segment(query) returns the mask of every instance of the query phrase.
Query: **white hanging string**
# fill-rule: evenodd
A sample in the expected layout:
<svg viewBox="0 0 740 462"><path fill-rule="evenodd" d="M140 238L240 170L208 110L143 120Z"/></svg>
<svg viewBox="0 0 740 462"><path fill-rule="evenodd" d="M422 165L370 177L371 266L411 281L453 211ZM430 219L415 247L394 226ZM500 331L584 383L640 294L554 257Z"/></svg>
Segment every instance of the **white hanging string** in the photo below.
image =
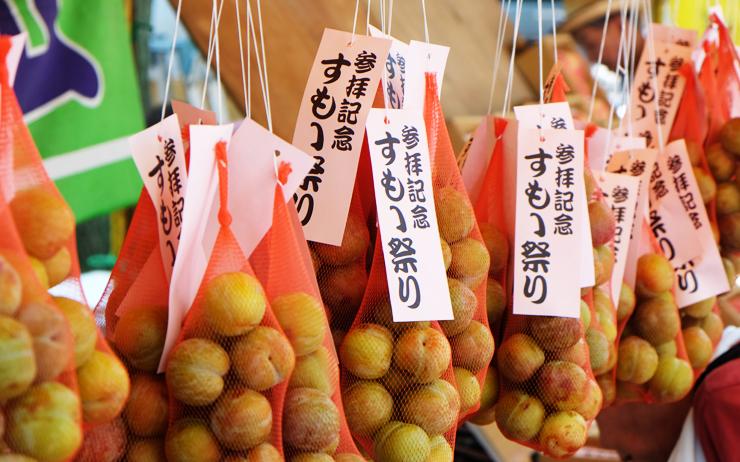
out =
<svg viewBox="0 0 740 462"><path fill-rule="evenodd" d="M514 64L516 53L516 48L520 24L522 8L522 0L517 0L516 7L514 28L512 42L512 50L510 58L507 80L507 83L502 112L503 116L507 117L510 110L512 88L513 84Z"/></svg>
<svg viewBox="0 0 740 462"><path fill-rule="evenodd" d="M176 17L171 48L170 50L167 74L166 78L161 111L161 120L165 118L167 104L169 97L169 93L174 60L177 40L181 14L182 0L178 0L176 12Z"/></svg>
<svg viewBox="0 0 740 462"><path fill-rule="evenodd" d="M203 108L205 105L205 100L207 93L207 88L211 64L214 54L216 41L215 40L217 31L219 27L224 2L221 0L219 8L216 7L216 0L213 0L212 18L211 25L211 32L209 40L209 44L206 62L206 70L203 87L201 103L200 107Z"/></svg>
<svg viewBox="0 0 740 462"><path fill-rule="evenodd" d="M247 109L246 114L247 118L251 118L252 101L251 82L251 50L252 42L251 38L252 34L250 32L252 29L251 9L250 0L246 0L245 6L246 22L246 30L245 32L247 40L246 46L247 50L246 54L247 68Z"/></svg>
<svg viewBox="0 0 740 462"><path fill-rule="evenodd" d="M356 32L357 21L359 9L359 0L356 0L356 3L354 13L353 22L352 33L352 37L350 43L354 43Z"/></svg>
<svg viewBox="0 0 740 462"><path fill-rule="evenodd" d="M509 21L504 21L505 16L508 17L510 9L511 0L507 0L504 8L503 2L499 3L500 7L500 13L499 17L496 41L496 47L491 81L489 93L488 110L488 114L492 114L493 103L494 99L496 83L498 74L499 66L502 53L504 47L502 42Z"/></svg>
<svg viewBox="0 0 740 462"><path fill-rule="evenodd" d="M371 10L371 0L367 0L366 20L366 24L365 35L369 35L370 20Z"/></svg>
<svg viewBox="0 0 740 462"><path fill-rule="evenodd" d="M242 36L241 19L239 7L239 0L234 0L236 18L237 26L237 32L239 48L240 62L242 77L243 95L244 99L245 111L246 115L248 108L247 83L245 67L243 41Z"/></svg>
<svg viewBox="0 0 740 462"><path fill-rule="evenodd" d="M426 2L425 0L421 0L422 12L423 16L424 28L424 34L427 45L429 45L430 41L429 36L428 21L427 17Z"/></svg>
<svg viewBox="0 0 740 462"><path fill-rule="evenodd" d="M612 0L608 0L607 9L605 16L597 62L596 72L594 79L589 106L588 117L588 123L592 122L592 119L599 78L602 65L603 55L610 17L611 8L612 4Z"/></svg>
<svg viewBox="0 0 740 462"><path fill-rule="evenodd" d="M659 150L663 151L665 147L662 128L660 122L659 112L660 108L659 106L660 84L657 77L657 65L654 73L653 71L651 79L655 94L654 102L655 110L655 116L657 119L656 128ZM655 43L652 25L652 7L650 4L650 0L645 0L644 17L645 22L648 28L648 32L647 43L650 61L655 65L656 61Z"/></svg>
<svg viewBox="0 0 740 462"><path fill-rule="evenodd" d="M251 35L255 53L255 60L257 65L258 75L260 82L261 89L267 122L268 122L268 128L271 128L271 122L269 116L269 104L267 92L264 78L265 79L262 66L262 61L260 56L259 43L257 40L256 35L253 17L251 10L251 5L249 1L247 1L248 17Z"/></svg>
<svg viewBox="0 0 740 462"><path fill-rule="evenodd" d="M217 87L217 107L218 123L221 124L223 123L223 95L221 75L220 56L220 40L219 27L216 27L215 32L215 45L216 65ZM224 0L221 0L220 7L222 9Z"/></svg>
<svg viewBox="0 0 740 462"><path fill-rule="evenodd" d="M391 35L392 22L393 14L393 4L394 0L389 0L388 14L387 27L387 35Z"/></svg>
<svg viewBox="0 0 740 462"><path fill-rule="evenodd" d="M267 122L269 131L272 133L273 129L271 111L271 105L269 88L268 67L266 58L264 34L264 29L261 11L261 0L257 0L257 8L258 20L260 35L260 43L262 58L262 67L264 75L264 86L263 90L264 94L265 104Z"/></svg>
<svg viewBox="0 0 740 462"><path fill-rule="evenodd" d="M386 34L386 23L385 0L380 0L380 14L381 30L383 34Z"/></svg>
<svg viewBox="0 0 740 462"><path fill-rule="evenodd" d="M540 110L540 116L544 118L544 110L542 107L544 104L544 91L543 68L543 23L542 4L542 0L537 0L538 29L538 60L539 82L539 103L541 107Z"/></svg>
<svg viewBox="0 0 740 462"><path fill-rule="evenodd" d="M557 34L556 13L555 4L555 0L551 0L551 9L552 29L553 43L554 63L557 64L558 62L558 55Z"/></svg>
<svg viewBox="0 0 740 462"><path fill-rule="evenodd" d="M615 70L618 76L624 75L624 70L625 68L623 62L624 57L623 50L625 46L626 28L626 3L623 3L620 9L620 38L618 46L616 68ZM613 122L616 104L624 98L621 97L619 98L614 98L610 104L609 116L607 122L607 135L605 147L607 151L611 149L611 142ZM623 77L619 91L621 95L625 92L624 87L627 80ZM608 156L611 153L607 152Z"/></svg>

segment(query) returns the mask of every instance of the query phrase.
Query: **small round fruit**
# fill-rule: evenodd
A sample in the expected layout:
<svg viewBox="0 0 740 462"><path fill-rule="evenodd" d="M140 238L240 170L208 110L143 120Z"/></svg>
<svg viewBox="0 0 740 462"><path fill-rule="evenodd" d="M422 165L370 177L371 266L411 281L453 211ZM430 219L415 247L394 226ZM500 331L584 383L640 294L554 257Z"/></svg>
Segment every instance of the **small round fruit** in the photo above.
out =
<svg viewBox="0 0 740 462"><path fill-rule="evenodd" d="M435 435L430 440L430 453L425 462L452 462L454 457L453 450L443 435Z"/></svg>
<svg viewBox="0 0 740 462"><path fill-rule="evenodd" d="M0 315L0 404L10 399L21 395L32 383L36 375L36 365L34 354L32 338L24 325L9 317ZM0 425L0 438L2 438L2 425Z"/></svg>
<svg viewBox="0 0 740 462"><path fill-rule="evenodd" d="M267 326L258 326L238 340L232 349L230 356L234 371L241 381L248 387L257 391L264 391L288 379L295 364L295 357L289 342L278 330Z"/></svg>
<svg viewBox="0 0 740 462"><path fill-rule="evenodd" d="M487 282L486 291L486 305L489 324L493 325L501 320L507 303L505 291L500 283L494 279L489 278Z"/></svg>
<svg viewBox="0 0 740 462"><path fill-rule="evenodd" d="M97 340L97 329L95 321L89 308L85 305L74 300L62 297L54 297L54 302L67 319L70 326L75 345L75 365L78 368L85 364L93 354Z"/></svg>
<svg viewBox="0 0 740 462"><path fill-rule="evenodd" d="M290 458L290 462L334 462L334 459L330 455L322 453L303 453L294 456Z"/></svg>
<svg viewBox="0 0 740 462"><path fill-rule="evenodd" d="M77 369L77 379L82 407L84 421L89 424L96 424L108 421L119 415L123 408L129 393L130 385L128 372L118 359L111 354L95 350L88 361L82 366Z"/></svg>
<svg viewBox="0 0 740 462"><path fill-rule="evenodd" d="M480 232L485 245L490 255L490 268L489 270L491 275L497 275L501 273L508 263L508 256L509 248L508 241L504 233L496 226L486 223L480 223Z"/></svg>
<svg viewBox="0 0 740 462"><path fill-rule="evenodd" d="M452 278L448 278L448 282L449 294L452 307L453 320L440 321L440 325L446 336L451 337L463 332L469 325L475 314L477 307L477 299L475 293L464 284L457 280Z"/></svg>
<svg viewBox="0 0 740 462"><path fill-rule="evenodd" d="M675 303L668 297L651 298L637 306L635 314L635 323L641 336L654 345L658 345L674 339L678 333L680 328L680 320Z"/></svg>
<svg viewBox="0 0 740 462"><path fill-rule="evenodd" d="M701 163L703 155L703 148L701 144L690 140L686 140L686 146L689 159L692 166L699 166Z"/></svg>
<svg viewBox="0 0 740 462"><path fill-rule="evenodd" d="M729 180L734 173L735 169L735 159L732 153L725 150L720 143L715 143L708 146L705 151L705 155L708 167L714 178L717 182L723 182Z"/></svg>
<svg viewBox="0 0 740 462"><path fill-rule="evenodd" d="M326 244L315 244L314 249L320 260L330 265L338 266L347 264L356 260L364 256L370 242L370 237L368 227L360 214L350 213L347 218L341 245L337 246Z"/></svg>
<svg viewBox="0 0 740 462"><path fill-rule="evenodd" d="M694 167L693 171L702 200L706 204L710 202L715 198L716 192L716 183L712 176L700 167Z"/></svg>
<svg viewBox="0 0 740 462"><path fill-rule="evenodd" d="M590 353L588 344L585 338L579 340L577 343L565 349L556 351L552 353L552 358L554 359L571 362L585 369L589 363L590 365ZM588 330L587 333L592 330Z"/></svg>
<svg viewBox="0 0 740 462"><path fill-rule="evenodd" d="M595 287L605 283L611 279L615 257L610 245L606 244L594 248L593 252L595 263Z"/></svg>
<svg viewBox="0 0 740 462"><path fill-rule="evenodd" d="M737 157L740 157L740 118L736 117L731 119L723 125L720 134L720 139L724 149L732 153Z"/></svg>
<svg viewBox="0 0 740 462"><path fill-rule="evenodd" d="M545 409L541 402L536 398L520 391L513 391L503 395L499 400L496 406L496 421L502 433L512 440L528 441L535 437L540 431L545 415Z"/></svg>
<svg viewBox="0 0 740 462"><path fill-rule="evenodd" d="M273 418L270 402L261 393L245 388L236 388L226 391L217 401L210 418L210 427L218 440L223 446L233 450L247 450L264 442L268 441L272 430Z"/></svg>
<svg viewBox="0 0 740 462"><path fill-rule="evenodd" d="M271 305L281 327L290 341L296 356L302 356L316 351L322 343L326 334L327 325L326 325L324 308L320 300L304 292L295 292L282 295L273 299Z"/></svg>
<svg viewBox="0 0 740 462"><path fill-rule="evenodd" d="M264 291L260 283L254 276L241 272L233 272L219 275L208 281L203 289L201 305L202 315L216 334L226 336L236 336L244 334L261 323L267 306Z"/></svg>
<svg viewBox="0 0 740 462"><path fill-rule="evenodd" d="M543 364L545 359L545 356L543 351L532 338L524 334L519 333L511 336L502 343L498 350L498 362L499 370L505 378L517 383L525 381L532 377Z"/></svg>
<svg viewBox="0 0 740 462"><path fill-rule="evenodd" d="M477 321L472 321L466 329L458 335L449 340L452 346L452 358L453 366L465 368L475 372L488 367L494 352L494 340L489 328Z"/></svg>
<svg viewBox="0 0 740 462"><path fill-rule="evenodd" d="M456 424L458 416L461 410L461 397L455 387L444 379L437 379L432 382L410 393L406 398L402 406L404 421L417 425L430 435L444 434Z"/></svg>
<svg viewBox="0 0 740 462"><path fill-rule="evenodd" d="M296 358L295 367L290 377L289 388L314 388L332 396L339 382L339 378L338 363L336 358L326 347L322 346L317 350L310 354Z"/></svg>
<svg viewBox="0 0 740 462"><path fill-rule="evenodd" d="M718 220L720 234L721 236L721 242L723 246L726 246L734 250L740 249L740 212L720 216Z"/></svg>
<svg viewBox="0 0 740 462"><path fill-rule="evenodd" d="M474 289L485 279L488 273L490 264L490 257L488 252L484 245L479 240L471 238L465 238L457 242L451 244L452 260L448 273L453 277L464 281L466 285Z"/></svg>
<svg viewBox="0 0 740 462"><path fill-rule="evenodd" d="M579 449L585 445L587 438L587 426L583 417L576 412L571 411L553 413L545 421L540 432L539 441L545 453L554 457L561 458L567 457L572 455Z"/></svg>
<svg viewBox="0 0 740 462"><path fill-rule="evenodd" d="M573 318L546 316L534 316L530 322L530 330L533 338L537 340L539 345L546 350L551 351L570 347L583 336L581 322L579 318Z"/></svg>
<svg viewBox="0 0 740 462"><path fill-rule="evenodd" d="M686 361L679 358L668 356L661 357L656 370L649 384L650 390L659 402L671 402L676 401L684 397L690 390L693 384L694 375L690 364Z"/></svg>
<svg viewBox="0 0 740 462"><path fill-rule="evenodd" d="M671 290L674 282L674 271L672 265L666 257L660 254L652 253L646 253L638 259L636 277L636 290L637 294L643 297L654 297L659 294Z"/></svg>
<svg viewBox="0 0 740 462"><path fill-rule="evenodd" d="M72 266L72 258L68 248L63 246L59 251L50 258L42 261L47 277L49 287L53 287L64 281L70 274Z"/></svg>
<svg viewBox="0 0 740 462"><path fill-rule="evenodd" d="M598 376L595 378L602 393L603 399L603 406L606 407L611 405L615 401L616 397L616 382L613 377L611 373L607 373Z"/></svg>
<svg viewBox="0 0 740 462"><path fill-rule="evenodd" d="M126 428L121 419L117 418L108 422L101 423L86 430L82 446L76 456L75 462L117 462L121 460L126 450L127 437Z"/></svg>
<svg viewBox="0 0 740 462"><path fill-rule="evenodd" d="M713 345L716 345L721 339L724 328L724 324L720 316L715 313L711 313L701 321L700 326L707 334L712 342Z"/></svg>
<svg viewBox="0 0 740 462"><path fill-rule="evenodd" d="M595 380L589 379L587 383L587 389L585 397L575 409L585 420L589 421L595 418L598 414L602 407L603 401L603 395L599 383Z"/></svg>
<svg viewBox="0 0 740 462"><path fill-rule="evenodd" d="M209 340L198 338L186 339L175 347L170 356L166 369L166 377L169 387L174 398L188 405L195 406L203 406L213 403L220 395L224 386L223 378L229 369L230 363L228 354L217 344Z"/></svg>
<svg viewBox="0 0 740 462"><path fill-rule="evenodd" d="M40 461L61 462L70 459L82 444L82 426L80 414L80 403L76 394L65 386L57 382L48 381L31 387L22 395L10 403L6 410L7 425L6 440L12 450L22 453Z"/></svg>
<svg viewBox="0 0 740 462"><path fill-rule="evenodd" d="M165 451L167 462L191 462L196 460L200 462L219 462L222 456L218 442L206 423L200 420L187 418L176 421L171 427L167 433L165 441Z"/></svg>
<svg viewBox="0 0 740 462"><path fill-rule="evenodd" d="M712 356L713 350L713 346L711 340L701 327L695 326L683 329L683 336L687 355L691 366L695 369L702 369L708 364Z"/></svg>
<svg viewBox="0 0 740 462"><path fill-rule="evenodd" d="M475 218L473 212L465 195L452 187L448 186L435 191L435 201L436 211L440 233L445 241L451 244L456 242L466 237L473 229L475 222Z"/></svg>
<svg viewBox="0 0 740 462"><path fill-rule="evenodd" d="M493 422L495 418L495 404L498 399L499 389L499 382L497 372L495 368L492 367L487 370L480 396L480 409L468 419L478 425L487 425Z"/></svg>
<svg viewBox="0 0 740 462"><path fill-rule="evenodd" d="M720 183L717 188L716 197L716 210L719 215L726 215L740 211L740 188L734 183L727 182L725 183Z"/></svg>
<svg viewBox="0 0 740 462"><path fill-rule="evenodd" d="M586 396L588 377L582 368L572 363L565 361L552 361L544 364L540 370L537 379L538 388L543 403L550 405L559 410L571 410L579 406Z"/></svg>
<svg viewBox="0 0 740 462"><path fill-rule="evenodd" d="M366 323L358 325L350 330L345 337L340 347L339 354L342 364L349 372L362 379L376 379L382 377L389 369L393 352L393 337L389 330L377 324Z"/></svg>
<svg viewBox="0 0 740 462"><path fill-rule="evenodd" d="M698 319L704 318L710 314L717 301L717 296L712 297L708 298L687 306L682 310L685 314Z"/></svg>
<svg viewBox="0 0 740 462"><path fill-rule="evenodd" d="M116 324L113 336L113 342L118 350L129 362L133 367L146 372L155 372L159 364L163 349L166 335L168 314L166 307L156 306L141 306L139 307L132 307L123 313Z"/></svg>
<svg viewBox="0 0 740 462"><path fill-rule="evenodd" d="M636 384L644 384L653 377L659 362L659 358L657 353L650 343L636 336L631 336L621 341L618 349L617 372L617 378L621 381Z"/></svg>
<svg viewBox="0 0 740 462"><path fill-rule="evenodd" d="M165 449L164 443L161 438L151 438L132 442L126 452L126 462L166 462Z"/></svg>
<svg viewBox="0 0 740 462"><path fill-rule="evenodd" d="M57 253L73 234L75 223L74 216L65 202L56 193L40 187L18 191L9 205L19 234L24 246L30 255L42 260L53 257Z"/></svg>
<svg viewBox="0 0 740 462"><path fill-rule="evenodd" d="M69 325L64 317L56 307L46 302L33 302L23 306L16 315L16 319L25 325L33 340L34 355L37 369L37 381L41 382L57 378L63 371L69 367L74 358L74 343L69 329Z"/></svg>
<svg viewBox="0 0 740 462"><path fill-rule="evenodd" d="M633 312L636 305L636 300L635 295L631 288L626 284L622 282L617 309L617 321L621 322L628 318Z"/></svg>
<svg viewBox="0 0 740 462"><path fill-rule="evenodd" d="M614 237L616 226L616 222L611 208L604 201L593 201L588 204L589 220L591 228L592 245L596 247L606 244Z"/></svg>
<svg viewBox="0 0 740 462"><path fill-rule="evenodd" d="M334 310L340 309L345 310L350 307L359 307L362 301L364 290L367 284L368 275L363 261L357 262L338 267L327 267L323 275L320 287L323 301Z"/></svg>
<svg viewBox="0 0 740 462"><path fill-rule="evenodd" d="M460 411L463 413L473 409L479 407L481 399L481 387L476 376L469 370L459 367L454 367L454 373L460 396Z"/></svg>
<svg viewBox="0 0 740 462"><path fill-rule="evenodd" d="M448 339L440 332L430 327L428 328L413 328L404 332L397 341L393 355L394 365L410 374L414 381L420 383L428 383L440 377L451 364L451 350Z"/></svg>
<svg viewBox="0 0 740 462"><path fill-rule="evenodd" d="M380 428L390 421L393 411L393 399L386 389L380 383L369 381L360 381L350 386L342 395L343 404L348 425L353 434L371 436Z"/></svg>
<svg viewBox="0 0 740 462"><path fill-rule="evenodd" d="M139 374L132 378L130 395L124 410L124 417L129 429L133 434L145 437L163 435L167 428L169 407L166 383L162 379L154 375L146 374Z"/></svg>
<svg viewBox="0 0 740 462"><path fill-rule="evenodd" d="M378 431L375 437L374 442L375 459L386 462L425 462L429 456L431 451L430 444L430 438L423 429L416 425L395 421L391 421Z"/></svg>
<svg viewBox="0 0 740 462"><path fill-rule="evenodd" d="M677 356L677 350L676 341L672 340L656 346L655 345L655 349L659 357L666 355L671 356Z"/></svg>
<svg viewBox="0 0 740 462"><path fill-rule="evenodd" d="M244 462L283 462L283 459L278 450L270 443L263 443L250 450Z"/></svg>
<svg viewBox="0 0 740 462"><path fill-rule="evenodd" d="M588 328L591 324L592 318L591 313L591 309L587 303L583 299L580 302L580 318L584 329Z"/></svg>
<svg viewBox="0 0 740 462"><path fill-rule="evenodd" d="M589 352L590 362L592 370L606 372L601 369L607 364L609 357L609 341L604 333L595 329L588 329L586 332L586 338L589 348Z"/></svg>
<svg viewBox="0 0 740 462"><path fill-rule="evenodd" d="M0 256L0 315L14 315L20 306L23 292L21 277L14 267L5 257Z"/></svg>
<svg viewBox="0 0 740 462"><path fill-rule="evenodd" d="M448 270L451 264L452 260L452 254L451 249L449 245L445 240L440 237L441 248L442 252L443 262L446 272Z"/></svg>
<svg viewBox="0 0 740 462"><path fill-rule="evenodd" d="M338 447L340 428L340 417L336 405L328 396L317 390L309 388L288 389L285 401L283 420L283 438L286 445L301 451L322 452L332 453Z"/></svg>

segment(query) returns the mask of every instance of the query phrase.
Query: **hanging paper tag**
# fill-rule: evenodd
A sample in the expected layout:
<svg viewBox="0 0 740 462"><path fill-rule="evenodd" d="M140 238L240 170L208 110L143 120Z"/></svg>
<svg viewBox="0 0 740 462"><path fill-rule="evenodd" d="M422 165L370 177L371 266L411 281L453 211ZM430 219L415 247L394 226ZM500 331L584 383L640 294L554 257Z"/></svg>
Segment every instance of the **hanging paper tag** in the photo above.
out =
<svg viewBox="0 0 740 462"><path fill-rule="evenodd" d="M233 128L232 124L219 126L205 125L190 125L190 185L184 211L184 217L181 238L182 245L173 269L169 295L168 326L162 358L159 367L159 373L163 370L168 354L178 337L182 323L195 298L207 266L215 239L211 237L218 231L218 220L210 218L218 187L218 176L215 158L215 144L224 140L228 146Z"/></svg>
<svg viewBox="0 0 740 462"><path fill-rule="evenodd" d="M690 29L686 29L660 24L653 23L651 25L653 37L656 42L672 43L673 44L694 49L697 37L697 31Z"/></svg>
<svg viewBox="0 0 740 462"><path fill-rule="evenodd" d="M646 142L645 138L640 137L620 136L612 130L611 137L608 129L598 127L592 135L587 139L589 167L594 171L599 172L605 171L611 157L616 152L646 148Z"/></svg>
<svg viewBox="0 0 740 462"><path fill-rule="evenodd" d="M575 130L574 124L569 105L565 101L556 103L537 104L514 107L515 116L523 128L531 129L536 128L546 128L560 130ZM576 180L575 189L575 213L579 215L578 223L582 226L578 234L583 237L579 244L579 258L580 270L579 275L581 287L592 287L595 282L595 276L593 262L593 248L591 242L591 234L585 186L585 182L582 175Z"/></svg>
<svg viewBox="0 0 740 462"><path fill-rule="evenodd" d="M691 229L696 232L692 242L679 241L681 245L689 245L699 247L700 253L683 265L674 265L676 272L675 298L680 308L728 291L729 287L720 255L712 233L710 222L692 169L684 140L678 140L666 145L665 155L659 156L658 163L670 182L674 184L675 190L671 192L678 197L685 213L690 218Z"/></svg>
<svg viewBox="0 0 740 462"><path fill-rule="evenodd" d="M170 281L181 236L180 231L182 225L184 205L188 179L185 164L185 156L177 115L171 115L159 123L129 138L133 159L157 212L159 227L159 244L167 280Z"/></svg>
<svg viewBox="0 0 740 462"><path fill-rule="evenodd" d="M476 129L470 141L467 145L466 159L461 171L462 178L471 201L474 205L477 201L496 142L495 127L495 120L494 116L489 115L484 117Z"/></svg>
<svg viewBox="0 0 740 462"><path fill-rule="evenodd" d="M620 293L626 263L635 214L640 182L638 178L627 175L604 172L592 172L603 194L605 202L612 210L616 223L614 242L614 261L611 280L612 300L618 300Z"/></svg>
<svg viewBox="0 0 740 462"><path fill-rule="evenodd" d="M409 45L386 34L370 24L369 29L371 37L386 38L391 40L391 45L385 63L385 69L382 76L382 83L385 105L386 108L399 109L403 107L406 76L406 60Z"/></svg>
<svg viewBox="0 0 740 462"><path fill-rule="evenodd" d="M577 318L580 314L580 280L571 276L581 272L580 261L573 261L573 255L580 254L581 241L586 240L590 243L591 239L581 235L582 225L582 214L578 213L578 183L582 184L584 159L584 132L575 130L529 129L520 127L518 137L516 192L516 217L514 247L514 281L513 314L558 316Z"/></svg>
<svg viewBox="0 0 740 462"><path fill-rule="evenodd" d="M607 167L607 172L630 175L639 179L639 186L632 228L629 240L629 245L623 280L630 287L634 289L636 277L636 271L637 261L641 253L642 246L645 230L643 225L648 215L650 176L657 158L657 151L653 149L644 149L615 153L611 158Z"/></svg>
<svg viewBox="0 0 740 462"><path fill-rule="evenodd" d="M652 232L662 252L674 266L679 266L702 254L702 246L696 229L698 217L697 212L687 212L685 202L700 199L700 197L694 198L690 192L687 196L688 181L685 173L677 176L674 172L680 170L682 161L679 157L672 157L669 164L666 152L659 152L650 179L650 204L649 221Z"/></svg>
<svg viewBox="0 0 740 462"><path fill-rule="evenodd" d="M409 46L408 51L406 75L403 109L412 109L423 110L424 106L426 90L426 73L432 73L436 75L438 95L441 99L442 85L447 60L449 53L450 47L411 40Z"/></svg>
<svg viewBox="0 0 740 462"><path fill-rule="evenodd" d="M191 125L213 125L217 124L215 112L198 108L182 101L176 100L172 100L171 103L173 111L178 117L181 129Z"/></svg>
<svg viewBox="0 0 740 462"><path fill-rule="evenodd" d="M431 164L424 120L421 111L372 109L369 115L367 125L368 142L372 167L379 226L392 311L394 322L449 320L453 318L446 273L442 253L432 187Z"/></svg>
<svg viewBox="0 0 740 462"><path fill-rule="evenodd" d="M6 63L8 75L8 81L10 86L13 88L19 64L24 52L27 39L27 35L24 31L18 34L10 37L11 45L6 57Z"/></svg>
<svg viewBox="0 0 740 462"><path fill-rule="evenodd" d="M341 245L364 135L365 120L373 102L390 45L390 40L357 35L330 29L325 29L304 93L292 142L298 148L313 156L315 164L311 172L313 180L301 185L296 202L297 209L307 239L333 245Z"/></svg>
<svg viewBox="0 0 740 462"><path fill-rule="evenodd" d="M305 177L314 164L313 158L275 135L251 119L244 119L234 134L229 147L229 197L234 199L239 206L232 207L232 230L245 256L249 257L272 225L274 202L268 199L275 190L275 184L279 179L277 173L282 169L284 183L283 190L287 202L302 182L312 180Z"/></svg>
<svg viewBox="0 0 740 462"><path fill-rule="evenodd" d="M649 44L645 45L635 76L631 97L632 127L633 133L642 137L646 138L646 144L648 148L658 147L658 127L660 127L663 139L667 141L687 81L679 72L683 64L691 59L691 49L687 47L664 42L654 41L655 56L653 61L650 56Z"/></svg>

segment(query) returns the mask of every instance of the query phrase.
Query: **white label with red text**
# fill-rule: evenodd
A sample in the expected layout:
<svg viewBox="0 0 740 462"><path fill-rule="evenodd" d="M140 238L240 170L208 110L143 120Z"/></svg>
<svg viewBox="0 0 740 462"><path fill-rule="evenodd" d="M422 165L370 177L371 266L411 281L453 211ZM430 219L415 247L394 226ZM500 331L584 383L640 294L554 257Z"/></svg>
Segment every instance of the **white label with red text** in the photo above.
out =
<svg viewBox="0 0 740 462"><path fill-rule="evenodd" d="M453 316L437 221L433 190L429 149L423 114L417 110L396 110L372 109L368 117L367 130L380 233L393 318L395 322L451 320Z"/></svg>
<svg viewBox="0 0 740 462"><path fill-rule="evenodd" d="M297 193L296 207L307 239L333 245L340 245L342 241L365 131L365 122L378 88L391 40L362 36L330 29L325 29L302 99L292 144L315 158L315 164L310 173L316 180L301 185Z"/></svg>

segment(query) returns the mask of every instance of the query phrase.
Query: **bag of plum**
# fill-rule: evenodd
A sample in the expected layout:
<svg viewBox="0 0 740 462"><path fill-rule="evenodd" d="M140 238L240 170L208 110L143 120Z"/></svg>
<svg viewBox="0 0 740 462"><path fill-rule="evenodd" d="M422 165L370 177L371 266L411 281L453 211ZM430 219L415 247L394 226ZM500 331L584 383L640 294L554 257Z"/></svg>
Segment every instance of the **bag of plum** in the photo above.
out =
<svg viewBox="0 0 740 462"><path fill-rule="evenodd" d="M327 318L321 299L307 244L293 202L286 204L282 188L278 186L275 192L272 227L249 258L257 277L262 284L273 311L295 352L295 367L288 383L283 412L283 442L286 459L293 461L320 460L346 462L363 460L352 439L345 419L341 396L338 360ZM240 352L245 357L251 356L267 363L266 370L270 369L269 362L276 371L282 366L273 364L282 357L270 351L266 342L260 350L251 349Z"/></svg>
<svg viewBox="0 0 740 462"><path fill-rule="evenodd" d="M294 353L269 304L265 292L230 229L231 217L228 211L228 195L227 150L224 142L218 142L214 149L218 166L220 206L218 219L221 226L206 271L194 302L187 314L177 342L167 359L165 375L170 403L168 428L165 440L165 454L169 461L195 460L206 461L220 461L224 457L242 457L260 460L282 460L282 411L289 378L295 363Z"/></svg>
<svg viewBox="0 0 740 462"><path fill-rule="evenodd" d="M85 432L116 419L122 410L129 391L129 378L126 370L112 351L98 330L92 312L87 304L79 278L80 270L76 248L74 215L45 171L39 153L24 121L22 112L12 87L8 83L6 70L0 78L2 101L3 146L7 146L4 155L12 155L13 174L2 181L13 183L14 196L9 199L8 207L25 253L9 250L2 255L12 266L22 266L24 260L31 263L37 283L45 291L54 286L55 297L50 301L37 293L34 297L39 303L31 303L32 298L26 298L16 316L25 324L33 337L39 339L35 344L38 363L47 363L48 367L38 364L39 380L53 380L68 366L67 349L60 349L68 325L72 335L74 366ZM111 433L106 444L122 450L117 434ZM85 442L81 455L99 451L98 445ZM2 63L9 47L9 39L3 38L0 42ZM26 283L27 290L35 291L37 285ZM49 346L41 339L48 336L50 342Z"/></svg>

